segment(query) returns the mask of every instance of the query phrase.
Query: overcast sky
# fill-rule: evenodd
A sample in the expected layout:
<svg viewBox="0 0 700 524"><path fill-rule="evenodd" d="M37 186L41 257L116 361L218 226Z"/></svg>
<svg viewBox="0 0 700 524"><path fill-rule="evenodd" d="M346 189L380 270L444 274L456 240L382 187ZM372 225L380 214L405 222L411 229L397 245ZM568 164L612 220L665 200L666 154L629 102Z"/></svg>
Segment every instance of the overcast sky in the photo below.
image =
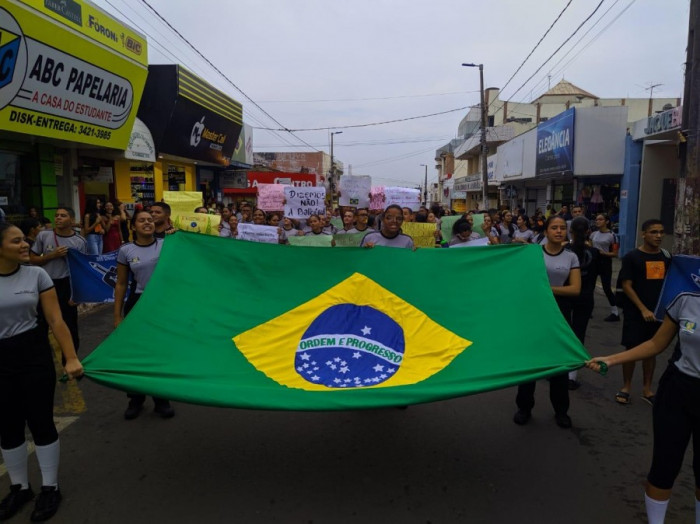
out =
<svg viewBox="0 0 700 524"><path fill-rule="evenodd" d="M462 62L484 63L485 87L503 87L570 0L196 0L147 0L153 7L241 90L287 129L330 128L344 133L335 136L335 156L345 164L345 173L372 175L374 185L414 185L422 182L426 163L429 183L436 180L434 150L456 136L458 123L467 110L391 124L345 129L341 127L400 119L448 111L479 103L479 70L461 67ZM649 98L649 86L655 83L654 97L681 97L688 26L689 0L604 0L596 13L556 55L517 93L518 89L598 6L600 0L573 0L560 19L501 95L516 102L528 102L547 89L548 75L552 86L563 78L602 98L620 97ZM150 63L181 63L243 104L245 122L256 127L280 127L234 87L227 83L149 10L143 0L95 0L99 6L147 35ZM330 131L269 132L256 128L253 143L256 151L330 151Z"/></svg>

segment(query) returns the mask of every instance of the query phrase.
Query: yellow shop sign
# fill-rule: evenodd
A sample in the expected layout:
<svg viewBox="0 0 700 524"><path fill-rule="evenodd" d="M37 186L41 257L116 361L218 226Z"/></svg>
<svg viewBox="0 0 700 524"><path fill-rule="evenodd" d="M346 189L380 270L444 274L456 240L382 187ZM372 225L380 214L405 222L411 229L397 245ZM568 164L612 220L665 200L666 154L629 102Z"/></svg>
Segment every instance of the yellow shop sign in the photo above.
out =
<svg viewBox="0 0 700 524"><path fill-rule="evenodd" d="M107 15L84 0L9 0L0 7L0 129L120 149L127 147L147 74L147 62L145 38Z"/></svg>

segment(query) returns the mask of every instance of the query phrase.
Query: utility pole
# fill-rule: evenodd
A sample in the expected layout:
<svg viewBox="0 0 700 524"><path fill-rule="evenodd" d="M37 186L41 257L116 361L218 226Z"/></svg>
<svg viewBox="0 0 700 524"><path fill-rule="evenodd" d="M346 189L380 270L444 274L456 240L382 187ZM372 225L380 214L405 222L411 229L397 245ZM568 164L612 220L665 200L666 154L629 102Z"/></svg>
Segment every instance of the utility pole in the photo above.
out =
<svg viewBox="0 0 700 524"><path fill-rule="evenodd" d="M336 192L335 168L334 159L334 135L343 133L341 130L336 132L330 132L331 137L330 152L331 161L330 170L330 187L331 193L329 201L332 206L333 202L333 196Z"/></svg>
<svg viewBox="0 0 700 524"><path fill-rule="evenodd" d="M487 154L486 135L487 113L487 109L485 105L484 79L483 76L483 64L463 63L462 66L469 67L478 67L480 75L480 95L481 117L481 135L480 142L482 166L482 203L483 209L488 209L487 190L488 192L488 175Z"/></svg>
<svg viewBox="0 0 700 524"><path fill-rule="evenodd" d="M682 125L683 133L686 139L685 147L681 147L681 170L677 185L675 218L674 223L674 253L699 256L700 252L700 141L700 124L700 33L700 0L691 0L690 6L689 27L683 103Z"/></svg>
<svg viewBox="0 0 700 524"><path fill-rule="evenodd" d="M420 165L425 167L425 173L423 191L423 205L427 208L428 204L427 187L427 175L428 165L426 164L420 164Z"/></svg>

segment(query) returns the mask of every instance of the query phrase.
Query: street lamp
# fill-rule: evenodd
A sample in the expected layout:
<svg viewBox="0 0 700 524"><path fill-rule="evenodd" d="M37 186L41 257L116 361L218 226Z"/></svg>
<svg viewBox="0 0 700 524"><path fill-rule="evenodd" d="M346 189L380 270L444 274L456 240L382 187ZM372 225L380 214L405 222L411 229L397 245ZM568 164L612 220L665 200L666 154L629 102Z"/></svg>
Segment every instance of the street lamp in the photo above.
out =
<svg viewBox="0 0 700 524"><path fill-rule="evenodd" d="M428 165L424 164L420 164L420 166L424 166L425 168L424 189L423 193L424 199L423 205L427 208L428 203L427 192L427 175Z"/></svg>
<svg viewBox="0 0 700 524"><path fill-rule="evenodd" d="M478 67L480 74L480 90L481 122L481 136L480 140L482 160L482 196L484 209L488 209L487 196L488 175L486 137L486 129L487 111L485 105L483 70L483 64L463 63L462 66L469 67Z"/></svg>
<svg viewBox="0 0 700 524"><path fill-rule="evenodd" d="M331 193L330 198L331 206L333 201L333 193L335 193L335 177L334 154L334 135L341 134L344 132L342 131L335 132L331 132L330 135L331 139L330 152L331 159L330 172L330 179L331 183L330 185Z"/></svg>

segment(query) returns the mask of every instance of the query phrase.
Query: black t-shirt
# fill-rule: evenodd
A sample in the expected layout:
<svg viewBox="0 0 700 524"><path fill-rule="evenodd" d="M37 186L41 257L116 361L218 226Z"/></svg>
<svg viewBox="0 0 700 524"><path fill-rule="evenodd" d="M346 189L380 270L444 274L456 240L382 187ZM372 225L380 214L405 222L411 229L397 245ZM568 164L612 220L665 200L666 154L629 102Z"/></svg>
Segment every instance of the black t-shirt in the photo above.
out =
<svg viewBox="0 0 700 524"><path fill-rule="evenodd" d="M670 263L670 256L666 256L663 251L654 254L646 253L637 248L625 255L622 260L622 266L620 272L620 281L631 280L633 289L647 309L653 311L657 304ZM637 315L641 317L641 313L630 300L624 300L624 315Z"/></svg>
<svg viewBox="0 0 700 524"><path fill-rule="evenodd" d="M598 269L599 251L593 247L585 246L583 254L583 260L579 259L581 275L581 292L577 300L582 301L589 301L593 299L598 273ZM567 249L574 252L570 245L567 245Z"/></svg>

